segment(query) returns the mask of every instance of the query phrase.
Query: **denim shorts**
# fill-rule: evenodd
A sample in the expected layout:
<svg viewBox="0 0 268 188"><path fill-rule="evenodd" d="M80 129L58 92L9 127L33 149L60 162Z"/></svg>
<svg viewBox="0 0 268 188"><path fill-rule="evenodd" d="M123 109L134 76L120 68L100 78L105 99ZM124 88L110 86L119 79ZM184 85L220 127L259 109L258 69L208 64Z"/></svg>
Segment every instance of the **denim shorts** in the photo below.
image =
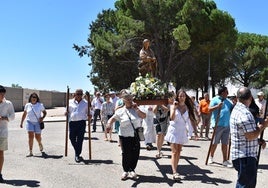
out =
<svg viewBox="0 0 268 188"><path fill-rule="evenodd" d="M26 124L26 130L29 132L33 132L39 134L41 134L41 131L39 122L33 122L27 121Z"/></svg>

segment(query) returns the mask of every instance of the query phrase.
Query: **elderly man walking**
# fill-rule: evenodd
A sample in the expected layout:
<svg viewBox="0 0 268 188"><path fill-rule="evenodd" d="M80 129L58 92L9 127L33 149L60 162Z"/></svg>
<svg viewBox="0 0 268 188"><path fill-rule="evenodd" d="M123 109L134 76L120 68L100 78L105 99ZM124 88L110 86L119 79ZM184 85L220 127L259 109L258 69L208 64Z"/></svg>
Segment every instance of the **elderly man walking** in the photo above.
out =
<svg viewBox="0 0 268 188"><path fill-rule="evenodd" d="M234 167L238 173L238 177L236 187L240 188L244 187L253 188L256 186L257 178L257 160L258 150L259 146L258 137L263 130L268 126L268 121L267 117L262 123L256 124L254 118L252 114L249 110L249 106L254 99L252 98L251 91L245 87L241 87L237 93L238 101L231 113L230 121L231 143L231 154L232 162ZM259 143L262 144L263 148L265 147L265 142L263 141Z"/></svg>

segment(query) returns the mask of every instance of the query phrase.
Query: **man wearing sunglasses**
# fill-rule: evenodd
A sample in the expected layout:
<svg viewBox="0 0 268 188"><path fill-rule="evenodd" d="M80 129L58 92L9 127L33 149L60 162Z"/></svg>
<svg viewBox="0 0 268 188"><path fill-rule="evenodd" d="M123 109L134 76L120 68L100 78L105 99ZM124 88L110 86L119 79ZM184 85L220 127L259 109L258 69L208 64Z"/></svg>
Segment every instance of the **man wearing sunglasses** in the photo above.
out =
<svg viewBox="0 0 268 188"><path fill-rule="evenodd" d="M82 147L83 143L85 130L86 126L86 121L88 118L89 113L88 112L88 102L84 99L83 98L83 90L81 89L77 89L74 94L74 98L69 101L68 113L67 111L65 115L69 115L69 131L70 129L69 136L70 140L73 147L75 151L75 160L77 163L82 161L82 157L80 155L82 151Z"/></svg>

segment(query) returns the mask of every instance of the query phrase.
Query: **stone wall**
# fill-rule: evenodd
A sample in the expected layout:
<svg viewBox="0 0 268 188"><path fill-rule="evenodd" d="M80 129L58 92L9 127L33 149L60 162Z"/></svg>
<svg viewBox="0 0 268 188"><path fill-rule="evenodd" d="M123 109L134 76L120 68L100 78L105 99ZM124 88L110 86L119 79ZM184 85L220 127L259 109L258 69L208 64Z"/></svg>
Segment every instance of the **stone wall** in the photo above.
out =
<svg viewBox="0 0 268 188"><path fill-rule="evenodd" d="M24 107L24 106L28 101L30 94L34 92L39 96L40 100L44 105L46 109L56 107L64 107L66 104L66 94L65 92L47 91L41 90L25 89L19 88L5 87L7 91L5 97L6 95L6 99L11 101L12 102L15 109L15 111L23 111Z"/></svg>

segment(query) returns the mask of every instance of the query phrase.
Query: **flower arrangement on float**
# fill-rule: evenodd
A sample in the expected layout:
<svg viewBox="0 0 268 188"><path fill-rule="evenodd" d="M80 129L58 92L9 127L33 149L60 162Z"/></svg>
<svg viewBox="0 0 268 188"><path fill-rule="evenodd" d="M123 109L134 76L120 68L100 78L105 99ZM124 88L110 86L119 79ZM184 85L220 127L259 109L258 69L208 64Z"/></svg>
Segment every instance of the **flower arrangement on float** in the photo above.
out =
<svg viewBox="0 0 268 188"><path fill-rule="evenodd" d="M129 90L134 95L136 100L161 99L167 99L168 97L168 88L166 84L161 82L161 80L155 77L151 77L151 75L147 73L145 77L140 76L135 79L135 82L131 83Z"/></svg>

